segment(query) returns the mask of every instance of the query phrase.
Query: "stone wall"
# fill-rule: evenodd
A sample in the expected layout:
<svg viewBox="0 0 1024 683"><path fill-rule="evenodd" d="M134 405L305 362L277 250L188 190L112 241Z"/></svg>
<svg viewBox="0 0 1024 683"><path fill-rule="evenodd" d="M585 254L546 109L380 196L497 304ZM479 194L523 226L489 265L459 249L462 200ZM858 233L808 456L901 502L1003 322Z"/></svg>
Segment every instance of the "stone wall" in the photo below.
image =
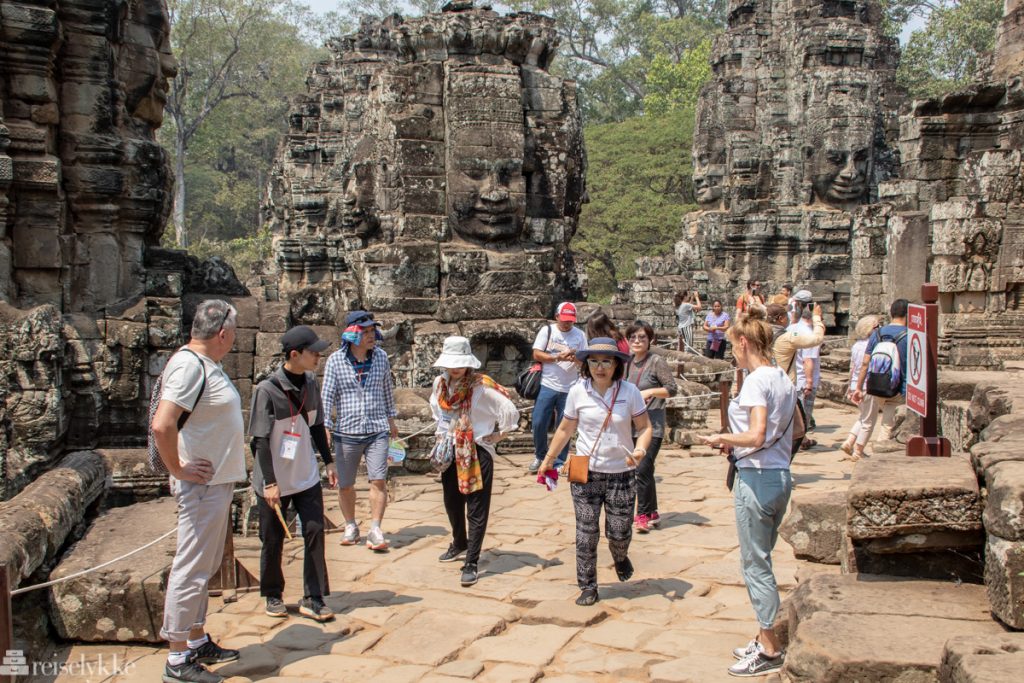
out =
<svg viewBox="0 0 1024 683"><path fill-rule="evenodd" d="M411 368L429 366L445 334L464 333L480 345L488 361L506 381L527 355L540 319L548 317L559 299L580 299L582 285L568 248L584 196L585 160L575 86L548 71L558 43L552 19L526 13L503 15L463 2L418 19L364 20L357 33L330 42L331 57L311 68L307 93L296 100L273 174L265 216L273 234L279 296L294 323L331 326L341 322L349 309L372 309L385 324L386 348L395 355L402 383L422 383L426 378Z"/></svg>
<svg viewBox="0 0 1024 683"><path fill-rule="evenodd" d="M772 294L785 282L798 282L823 304L827 326L843 328L848 324L852 275L851 247L853 216L859 206L878 200L878 183L894 175L897 160L889 141L895 137L895 111L900 93L893 82L899 54L894 41L882 35L880 5L876 2L838 2L834 0L731 0L726 32L716 40L711 57L713 76L699 96L693 151L695 197L702 210L686 215L673 256L637 263L641 282L621 284L619 299L633 303L638 316L668 320L673 291L696 288L705 300L719 298L730 307L749 279L759 279Z"/></svg>

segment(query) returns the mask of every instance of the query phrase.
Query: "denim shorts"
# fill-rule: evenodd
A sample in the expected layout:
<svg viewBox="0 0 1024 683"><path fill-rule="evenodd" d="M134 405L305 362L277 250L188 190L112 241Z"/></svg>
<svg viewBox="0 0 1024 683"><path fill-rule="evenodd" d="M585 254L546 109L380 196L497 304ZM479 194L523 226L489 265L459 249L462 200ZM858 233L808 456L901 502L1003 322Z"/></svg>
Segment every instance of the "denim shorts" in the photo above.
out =
<svg viewBox="0 0 1024 683"><path fill-rule="evenodd" d="M369 481L386 480L388 471L387 454L389 442L389 433L385 432L363 435L349 435L333 434L336 464L340 488L349 488L354 485L359 462L364 456Z"/></svg>

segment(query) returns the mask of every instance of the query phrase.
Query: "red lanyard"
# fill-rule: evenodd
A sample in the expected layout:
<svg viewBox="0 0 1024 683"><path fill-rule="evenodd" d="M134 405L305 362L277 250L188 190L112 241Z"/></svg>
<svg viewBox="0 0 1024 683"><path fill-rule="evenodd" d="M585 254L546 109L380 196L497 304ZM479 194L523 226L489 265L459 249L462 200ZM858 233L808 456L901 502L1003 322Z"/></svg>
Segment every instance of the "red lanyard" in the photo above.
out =
<svg viewBox="0 0 1024 683"><path fill-rule="evenodd" d="M306 387L304 384L300 394L301 399L299 404L298 411L294 411L294 405L289 392L285 392L290 414L291 422L291 432L294 433L297 417L302 411L306 396Z"/></svg>

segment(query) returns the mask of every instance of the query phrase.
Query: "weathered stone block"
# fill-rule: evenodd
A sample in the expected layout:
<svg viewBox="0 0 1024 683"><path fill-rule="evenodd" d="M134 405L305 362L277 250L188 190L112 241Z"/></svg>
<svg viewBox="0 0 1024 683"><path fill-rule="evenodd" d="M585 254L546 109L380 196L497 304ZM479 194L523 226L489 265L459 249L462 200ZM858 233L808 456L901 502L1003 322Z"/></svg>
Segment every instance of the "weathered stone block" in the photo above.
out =
<svg viewBox="0 0 1024 683"><path fill-rule="evenodd" d="M1024 670L1024 634L1005 633L997 635L971 636L960 636L952 638L946 643L938 676L939 683L1002 683L1012 676L1012 672Z"/></svg>
<svg viewBox="0 0 1024 683"><path fill-rule="evenodd" d="M286 301L259 301L259 311L260 319L258 329L264 333L271 333L280 334L286 332L290 325L290 304Z"/></svg>
<svg viewBox="0 0 1024 683"><path fill-rule="evenodd" d="M839 564L839 553L842 542L842 535L846 520L846 503L844 497L833 492L822 492L811 494L802 494L793 497L789 512L779 530L781 536L792 546L798 558L829 564Z"/></svg>
<svg viewBox="0 0 1024 683"><path fill-rule="evenodd" d="M1024 460L1008 460L992 465L985 470L985 477L987 492L983 518L986 531L1002 539L1010 541L1024 541Z"/></svg>
<svg viewBox="0 0 1024 683"><path fill-rule="evenodd" d="M967 458L962 456L947 458L912 458L894 454L860 460L855 467L848 495L848 531L852 539L860 540L948 530L969 531L981 529L981 504L977 480Z"/></svg>
<svg viewBox="0 0 1024 683"><path fill-rule="evenodd" d="M1000 621L1015 629L1024 629L1024 541L1009 541L990 534L986 545L985 560L985 581L992 612Z"/></svg>
<svg viewBox="0 0 1024 683"><path fill-rule="evenodd" d="M54 626L61 638L91 642L161 642L160 634L167 577L176 546L176 540L173 534L155 546L115 565L57 585L50 589L50 611ZM175 528L176 524L176 501L171 497L107 511L95 520L83 538L68 551L51 574L50 579L57 579L110 560Z"/></svg>

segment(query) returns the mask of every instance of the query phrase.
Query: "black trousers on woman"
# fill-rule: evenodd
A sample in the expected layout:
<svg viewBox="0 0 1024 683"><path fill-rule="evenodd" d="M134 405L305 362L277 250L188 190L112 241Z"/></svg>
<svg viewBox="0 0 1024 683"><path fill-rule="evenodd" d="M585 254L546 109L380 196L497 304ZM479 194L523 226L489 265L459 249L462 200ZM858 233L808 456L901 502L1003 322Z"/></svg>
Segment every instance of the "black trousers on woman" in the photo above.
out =
<svg viewBox="0 0 1024 683"><path fill-rule="evenodd" d="M600 530L599 526L601 507L605 509L605 532L614 561L619 562L627 558L632 535L632 515L635 502L635 479L633 471L609 474L590 471L587 483L574 483L570 485L576 520L576 547L577 581L580 589L597 588L597 551Z"/></svg>
<svg viewBox="0 0 1024 683"><path fill-rule="evenodd" d="M493 479L493 458L483 447L477 447L477 455L481 470L483 489L469 494L463 494L458 490L457 467L454 462L441 476L444 504L452 529L453 542L456 547L467 549L465 564L477 564L488 522Z"/></svg>
<svg viewBox="0 0 1024 683"><path fill-rule="evenodd" d="M301 523L304 546L304 560L303 571L304 597L321 597L330 594L325 556L324 509L321 483L317 483L313 487L291 495L281 497L282 516L288 511L289 505L294 505ZM282 598L285 582L282 569L282 556L285 534L275 511L262 496L257 495L259 510L260 530L259 535L262 542L260 569L261 596Z"/></svg>
<svg viewBox="0 0 1024 683"><path fill-rule="evenodd" d="M655 481L655 461L663 441L663 437L653 437L648 448L647 455L641 460L636 469L637 514L644 514L649 515L658 510L658 505Z"/></svg>

